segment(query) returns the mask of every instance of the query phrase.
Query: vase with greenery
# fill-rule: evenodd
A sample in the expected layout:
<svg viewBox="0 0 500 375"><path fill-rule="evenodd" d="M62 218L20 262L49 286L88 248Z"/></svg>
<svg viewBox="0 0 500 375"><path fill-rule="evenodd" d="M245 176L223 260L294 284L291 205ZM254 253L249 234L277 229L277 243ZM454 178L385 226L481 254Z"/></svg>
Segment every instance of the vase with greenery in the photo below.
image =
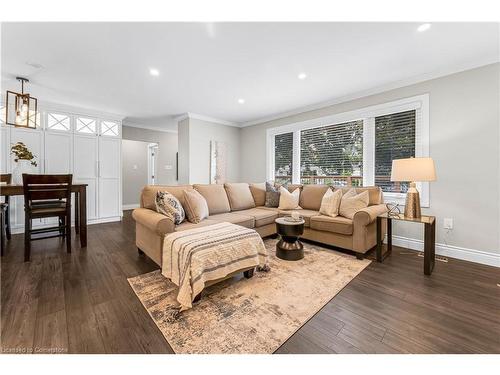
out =
<svg viewBox="0 0 500 375"><path fill-rule="evenodd" d="M28 148L23 142L18 142L11 147L11 154L14 155L14 161L16 165L12 172L13 182L17 184L22 184L22 173L32 173L32 167L37 167L36 157Z"/></svg>

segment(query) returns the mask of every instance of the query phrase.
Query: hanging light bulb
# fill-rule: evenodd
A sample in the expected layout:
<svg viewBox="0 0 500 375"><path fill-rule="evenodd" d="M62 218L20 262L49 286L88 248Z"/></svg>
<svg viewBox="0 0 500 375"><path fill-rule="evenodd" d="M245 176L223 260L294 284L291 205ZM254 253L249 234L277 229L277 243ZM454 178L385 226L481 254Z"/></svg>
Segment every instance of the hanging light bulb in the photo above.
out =
<svg viewBox="0 0 500 375"><path fill-rule="evenodd" d="M37 112L37 99L24 92L24 84L28 82L28 79L21 77L16 77L17 80L21 82L21 93L11 91L7 91L6 98L6 124L16 126L31 128L36 128L38 119ZM14 103L12 107L9 102Z"/></svg>

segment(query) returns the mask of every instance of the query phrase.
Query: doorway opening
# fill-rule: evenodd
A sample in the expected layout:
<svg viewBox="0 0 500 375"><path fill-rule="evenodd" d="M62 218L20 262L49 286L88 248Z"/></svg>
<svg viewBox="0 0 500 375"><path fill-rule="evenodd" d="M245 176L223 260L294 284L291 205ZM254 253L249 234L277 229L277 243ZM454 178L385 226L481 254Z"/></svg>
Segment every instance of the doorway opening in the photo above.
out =
<svg viewBox="0 0 500 375"><path fill-rule="evenodd" d="M158 146L158 143L149 143L148 146L147 150L148 154L148 184L151 185L156 185L157 175Z"/></svg>

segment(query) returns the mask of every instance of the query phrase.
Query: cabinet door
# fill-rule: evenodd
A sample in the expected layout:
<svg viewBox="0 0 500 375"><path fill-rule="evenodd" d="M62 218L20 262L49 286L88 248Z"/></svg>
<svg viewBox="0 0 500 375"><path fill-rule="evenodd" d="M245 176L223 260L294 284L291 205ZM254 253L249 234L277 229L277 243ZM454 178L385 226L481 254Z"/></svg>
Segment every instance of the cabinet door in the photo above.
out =
<svg viewBox="0 0 500 375"><path fill-rule="evenodd" d="M45 150L44 169L46 174L69 174L72 170L72 143L71 134L45 132Z"/></svg>
<svg viewBox="0 0 500 375"><path fill-rule="evenodd" d="M73 140L73 179L75 183L83 183L88 184L87 189L87 217L89 220L98 218L97 209L97 175L98 161L97 157L98 153L98 144L96 135L92 135L88 136L75 134Z"/></svg>
<svg viewBox="0 0 500 375"><path fill-rule="evenodd" d="M18 128L11 128L11 137L10 144L12 145L18 142L24 143L34 156L37 166L31 166L30 172L35 174L42 173L43 157L44 159L43 150L43 132L39 130L24 129ZM11 224L13 228L24 227L24 198L20 196L12 197L10 200L12 208L11 213ZM10 158L11 170L15 169L17 164L14 160L14 156L12 154ZM42 223L41 219L33 220L33 226L39 225Z"/></svg>
<svg viewBox="0 0 500 375"><path fill-rule="evenodd" d="M10 134L9 129L5 126L1 126L0 129L0 173L8 173L9 169L10 140L9 138Z"/></svg>
<svg viewBox="0 0 500 375"><path fill-rule="evenodd" d="M99 139L99 218L106 218L120 216L121 188L120 184L121 146L121 139L102 137L102 135Z"/></svg>

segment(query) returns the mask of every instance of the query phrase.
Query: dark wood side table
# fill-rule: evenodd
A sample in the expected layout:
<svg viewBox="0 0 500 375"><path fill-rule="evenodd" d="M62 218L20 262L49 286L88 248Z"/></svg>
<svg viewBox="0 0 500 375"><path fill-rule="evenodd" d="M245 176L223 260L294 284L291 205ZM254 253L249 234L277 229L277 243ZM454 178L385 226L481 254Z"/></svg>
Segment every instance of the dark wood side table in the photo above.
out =
<svg viewBox="0 0 500 375"><path fill-rule="evenodd" d="M431 275L435 264L435 223L436 221L434 216L423 215L419 218L415 219L405 217L404 214L390 215L385 213L377 217L377 243L376 254L377 262L382 262L392 251L392 220L412 222L424 224L424 275ZM383 242L382 231L382 220L387 220L387 235L388 239L387 244L387 252L382 253Z"/></svg>
<svg viewBox="0 0 500 375"><path fill-rule="evenodd" d="M304 256L303 245L298 238L303 234L305 221L302 219L299 221L287 221L284 216L275 220L277 232L280 236L280 239L276 245L276 256L281 259L294 261L302 259Z"/></svg>

